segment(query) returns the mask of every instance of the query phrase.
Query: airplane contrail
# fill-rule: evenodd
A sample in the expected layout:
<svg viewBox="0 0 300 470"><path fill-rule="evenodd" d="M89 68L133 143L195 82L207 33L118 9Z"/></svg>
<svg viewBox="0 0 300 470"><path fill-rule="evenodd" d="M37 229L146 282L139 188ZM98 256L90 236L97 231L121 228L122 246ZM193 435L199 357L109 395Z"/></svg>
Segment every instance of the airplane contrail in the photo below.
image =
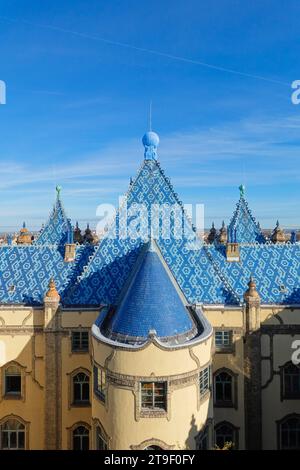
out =
<svg viewBox="0 0 300 470"><path fill-rule="evenodd" d="M0 16L0 20L15 23L21 23L40 28L47 29L80 37L87 39L101 42L110 45L129 49L174 60L204 67L219 71L233 74L248 78L255 79L268 82L287 86L291 87L291 84L283 81L262 76L239 71L237 70L224 67L194 59L175 55L165 52L160 51L137 46L128 43L112 40L99 36L67 29L53 25L37 23L22 19L16 19Z"/></svg>

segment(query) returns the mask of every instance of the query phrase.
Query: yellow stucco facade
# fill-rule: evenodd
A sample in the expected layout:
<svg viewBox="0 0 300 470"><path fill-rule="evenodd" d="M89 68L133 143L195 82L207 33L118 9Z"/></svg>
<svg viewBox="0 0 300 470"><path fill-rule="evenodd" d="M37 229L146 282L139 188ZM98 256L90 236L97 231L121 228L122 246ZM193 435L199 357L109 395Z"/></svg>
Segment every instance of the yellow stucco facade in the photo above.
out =
<svg viewBox="0 0 300 470"><path fill-rule="evenodd" d="M223 422L232 425L235 447L239 449L253 448L272 449L280 448L280 423L287 416L300 413L300 399L285 399L283 390L282 367L291 361L292 343L300 338L300 308L246 304L240 307L202 306L203 312L215 332L230 331L231 344L222 348L216 347L214 335L173 348L166 348L155 338L150 338L146 345L132 349L103 342L97 335L97 327L93 325L99 313L97 309L62 309L56 300L45 300L44 308L16 306L0 306L1 375L0 426L10 419L18 421L24 434L24 448L29 449L71 449L75 446L74 431L80 426L87 430L88 448L141 449L154 446L164 449L196 449L205 429L209 448L213 447L216 441L215 432ZM166 383L166 407L158 412L146 412L141 406L141 383ZM219 371L227 371L231 376L232 399L230 403L217 403L215 398L215 381ZM81 404L74 399L74 377L82 373L88 380L88 400ZM6 373L7 369L19 371L21 380L20 394L6 393ZM88 350L81 351L72 349L72 336L73 332L89 332ZM199 374L212 364L212 381L202 397L199 385ZM104 396L95 393L95 370L102 371ZM252 430L257 429L254 441ZM102 440L99 447L99 432ZM253 341L248 349L247 343Z"/></svg>

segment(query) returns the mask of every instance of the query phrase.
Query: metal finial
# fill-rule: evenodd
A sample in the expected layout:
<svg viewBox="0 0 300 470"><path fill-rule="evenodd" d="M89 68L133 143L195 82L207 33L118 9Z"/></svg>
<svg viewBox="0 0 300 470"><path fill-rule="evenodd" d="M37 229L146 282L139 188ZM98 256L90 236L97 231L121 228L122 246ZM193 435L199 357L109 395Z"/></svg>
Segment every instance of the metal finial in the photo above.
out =
<svg viewBox="0 0 300 470"><path fill-rule="evenodd" d="M61 186L57 185L56 188L57 197L58 197L59 199L60 195L62 188Z"/></svg>
<svg viewBox="0 0 300 470"><path fill-rule="evenodd" d="M149 110L149 131L152 131L152 100L150 101Z"/></svg>
<svg viewBox="0 0 300 470"><path fill-rule="evenodd" d="M240 197L244 197L245 193L245 187L242 183L239 187L240 195Z"/></svg>

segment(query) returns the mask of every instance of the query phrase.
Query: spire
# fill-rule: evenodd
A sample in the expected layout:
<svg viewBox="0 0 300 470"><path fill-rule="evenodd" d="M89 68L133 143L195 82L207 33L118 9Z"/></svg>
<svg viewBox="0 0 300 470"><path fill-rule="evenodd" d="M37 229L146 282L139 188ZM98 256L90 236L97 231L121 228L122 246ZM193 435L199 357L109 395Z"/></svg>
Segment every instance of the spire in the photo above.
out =
<svg viewBox="0 0 300 470"><path fill-rule="evenodd" d="M248 284L248 288L245 292L244 294L244 298L245 302L249 303L249 301L254 300L259 300L260 298L259 294L256 288L256 284L254 279L252 275L251 274L250 280Z"/></svg>
<svg viewBox="0 0 300 470"><path fill-rule="evenodd" d="M149 130L151 133L152 129L152 100L150 101L149 110Z"/></svg>
<svg viewBox="0 0 300 470"><path fill-rule="evenodd" d="M59 302L60 300L60 296L56 288L55 282L53 278L51 278L49 283L48 290L45 295L45 300L50 300Z"/></svg>
<svg viewBox="0 0 300 470"><path fill-rule="evenodd" d="M78 221L76 221L76 223L74 231L74 242L80 244L83 242L83 239L80 228L79 227Z"/></svg>
<svg viewBox="0 0 300 470"><path fill-rule="evenodd" d="M212 226L208 235L207 240L209 243L213 243L215 241L216 237L216 230L214 224L214 222L212 222Z"/></svg>
<svg viewBox="0 0 300 470"><path fill-rule="evenodd" d="M17 238L17 244L19 245L30 244L32 243L32 239L31 234L27 228L25 222L23 222L22 227Z"/></svg>
<svg viewBox="0 0 300 470"><path fill-rule="evenodd" d="M287 240L286 239L283 229L280 226L279 222L277 219L276 225L271 236L271 241L274 243L283 243Z"/></svg>
<svg viewBox="0 0 300 470"><path fill-rule="evenodd" d="M218 239L219 243L224 244L226 244L227 240L227 231L224 220L222 223L222 226L220 230Z"/></svg>

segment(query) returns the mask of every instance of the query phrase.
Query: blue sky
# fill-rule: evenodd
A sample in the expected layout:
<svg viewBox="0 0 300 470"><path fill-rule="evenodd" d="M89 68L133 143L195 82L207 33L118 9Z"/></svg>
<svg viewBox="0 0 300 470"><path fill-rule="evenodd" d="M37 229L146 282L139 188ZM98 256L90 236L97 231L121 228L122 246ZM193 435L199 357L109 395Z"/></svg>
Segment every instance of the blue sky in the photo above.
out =
<svg viewBox="0 0 300 470"><path fill-rule="evenodd" d="M300 152L300 107L291 103L291 82L300 78L299 64L300 48L300 6L298 0L249 2L234 0L201 0L127 1L78 0L8 1L0 0L0 78L7 84L7 104L0 106L1 137L0 142L0 226L7 228L19 227L24 219L30 228L37 229L47 217L55 196L55 185L60 183L65 207L70 217L83 225L88 221L95 222L96 206L102 203L116 203L119 195L126 191L130 176L135 175L143 159L142 136L148 127L148 110L151 99L153 128L160 136L159 160L185 203L205 203L206 227L213 221L220 227L223 217L228 224L238 198L238 187L243 181L250 206L264 227L273 227L278 217L282 226L300 226L299 158Z"/></svg>

